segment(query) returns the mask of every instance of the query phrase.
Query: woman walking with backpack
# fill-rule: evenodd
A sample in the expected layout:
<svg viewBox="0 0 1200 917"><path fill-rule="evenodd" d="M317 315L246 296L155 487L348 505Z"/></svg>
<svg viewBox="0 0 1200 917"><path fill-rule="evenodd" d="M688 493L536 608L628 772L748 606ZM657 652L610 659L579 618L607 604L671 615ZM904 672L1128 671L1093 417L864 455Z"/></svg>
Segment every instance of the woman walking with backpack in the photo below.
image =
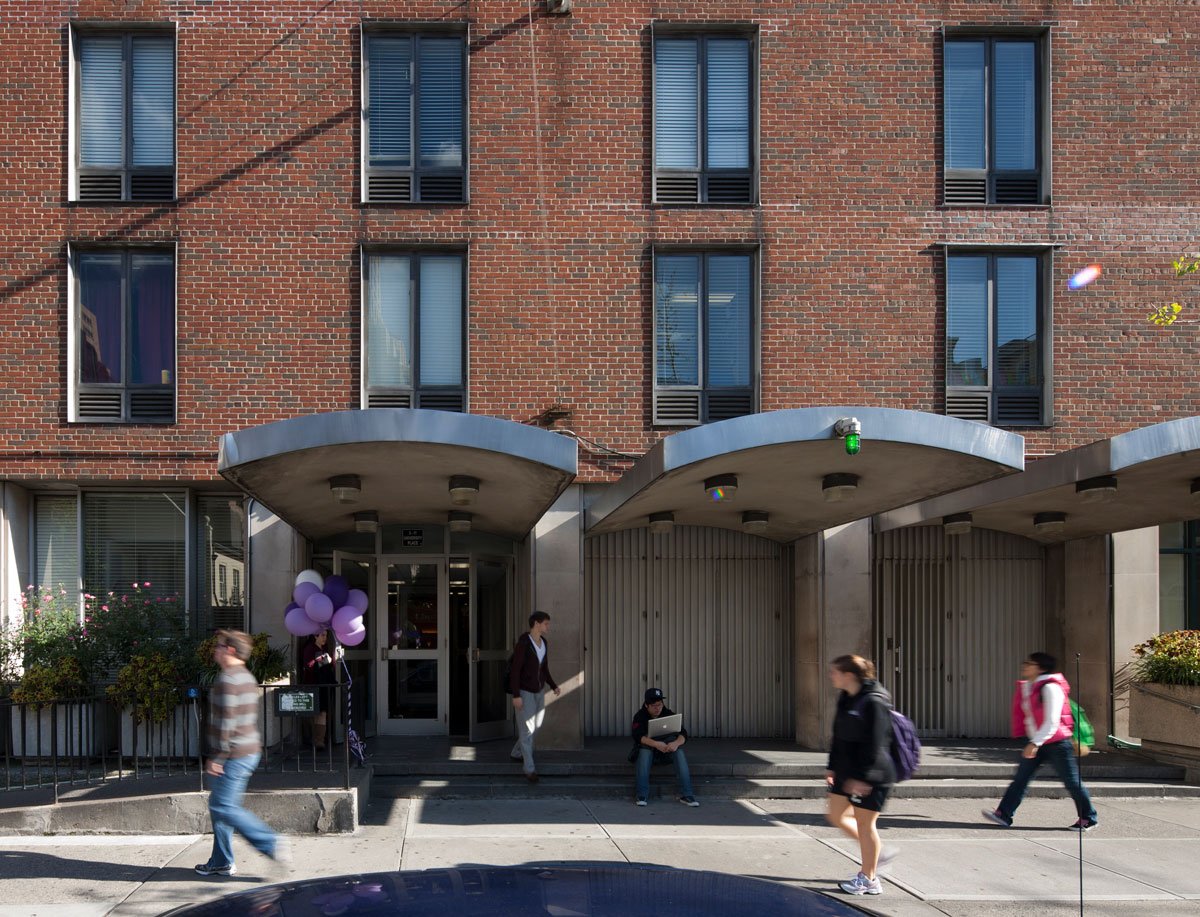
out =
<svg viewBox="0 0 1200 917"><path fill-rule="evenodd" d="M875 665L859 655L842 655L831 662L829 675L833 687L839 691L826 777L829 793L826 817L829 823L860 843L861 869L852 879L838 883L842 890L852 895L879 895L883 888L876 871L894 858L895 850L882 851L876 823L897 776L890 749L893 737L890 696L876 680Z"/></svg>

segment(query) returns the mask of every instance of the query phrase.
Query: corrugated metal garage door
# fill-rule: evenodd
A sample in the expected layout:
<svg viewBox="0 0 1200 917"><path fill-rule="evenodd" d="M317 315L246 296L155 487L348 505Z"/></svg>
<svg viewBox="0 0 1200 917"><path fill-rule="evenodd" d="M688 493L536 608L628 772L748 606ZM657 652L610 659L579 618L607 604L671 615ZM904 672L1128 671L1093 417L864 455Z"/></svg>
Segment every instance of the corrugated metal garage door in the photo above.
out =
<svg viewBox="0 0 1200 917"><path fill-rule="evenodd" d="M1021 659L1045 644L1043 549L1034 541L1005 533L976 529L963 536L944 536L941 526L923 526L879 534L875 542L875 587L878 645L881 677L895 698L896 706L910 716L923 736L936 737L1001 737L1009 734L1011 694Z"/></svg>
<svg viewBox="0 0 1200 917"><path fill-rule="evenodd" d="M653 535L643 528L590 537L585 541L585 734L595 736L626 735L647 686L662 686L670 707L683 715L686 728L693 734L714 737L783 737L793 735L791 674L790 551L769 540L720 529L678 526L669 535Z"/></svg>

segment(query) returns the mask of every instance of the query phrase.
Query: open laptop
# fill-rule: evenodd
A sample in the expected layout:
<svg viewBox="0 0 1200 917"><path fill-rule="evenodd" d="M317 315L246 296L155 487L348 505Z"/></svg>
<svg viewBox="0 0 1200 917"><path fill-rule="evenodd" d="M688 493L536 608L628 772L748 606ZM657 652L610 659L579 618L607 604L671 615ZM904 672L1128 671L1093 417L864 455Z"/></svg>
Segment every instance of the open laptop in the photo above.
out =
<svg viewBox="0 0 1200 917"><path fill-rule="evenodd" d="M649 738L672 740L681 732L681 714L676 713L671 715L649 720L647 734Z"/></svg>

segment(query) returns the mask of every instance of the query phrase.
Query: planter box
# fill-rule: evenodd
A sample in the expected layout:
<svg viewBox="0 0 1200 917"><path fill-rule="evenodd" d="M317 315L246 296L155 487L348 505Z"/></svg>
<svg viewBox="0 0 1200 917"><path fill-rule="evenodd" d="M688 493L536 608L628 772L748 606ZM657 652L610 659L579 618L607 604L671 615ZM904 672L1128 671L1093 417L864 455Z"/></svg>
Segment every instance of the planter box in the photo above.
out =
<svg viewBox="0 0 1200 917"><path fill-rule="evenodd" d="M198 759L202 757L203 747L194 710L198 713L200 708L188 703L177 706L168 720L162 723L135 723L130 709L122 710L120 718L120 752L124 757L133 758L135 754L139 758L162 757ZM135 748L135 728L136 732L136 753Z"/></svg>
<svg viewBox="0 0 1200 917"><path fill-rule="evenodd" d="M1129 729L1134 736L1141 738L1143 751L1160 760L1182 765L1188 769L1190 781L1193 773L1200 774L1200 686L1185 686L1135 683L1130 694Z"/></svg>
<svg viewBox="0 0 1200 917"><path fill-rule="evenodd" d="M93 712L91 704L59 704L53 713L50 707L35 709L31 706L25 708L24 724L22 724L21 709L14 706L11 711L12 718L10 731L12 752L15 757L38 758L49 758L57 751L58 757L99 755L101 751L100 735L103 731L103 722L93 723ZM57 747L55 747L55 732L57 732Z"/></svg>
<svg viewBox="0 0 1200 917"><path fill-rule="evenodd" d="M265 684L262 693L266 707L260 706L260 732L264 746L268 748L274 748L291 737L294 718L290 717L280 717L276 715L276 694L280 688L290 687L290 682L286 680Z"/></svg>

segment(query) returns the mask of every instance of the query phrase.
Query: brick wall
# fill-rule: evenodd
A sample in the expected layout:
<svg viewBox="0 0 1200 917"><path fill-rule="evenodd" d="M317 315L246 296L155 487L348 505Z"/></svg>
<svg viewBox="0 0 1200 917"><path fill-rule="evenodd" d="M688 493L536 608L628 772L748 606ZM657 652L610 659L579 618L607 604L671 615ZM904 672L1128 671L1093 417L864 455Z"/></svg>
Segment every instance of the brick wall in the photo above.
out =
<svg viewBox="0 0 1200 917"><path fill-rule="evenodd" d="M939 241L1054 242L1054 427L1025 432L1030 454L1058 452L1144 424L1197 413L1194 367L1200 282L1173 278L1170 259L1200 246L1200 140L1195 103L1200 31L1188 24L1200 9L1192 0L1015 2L578 2L571 17L545 17L542 3L522 0L269 0L0 0L0 244L4 294L0 410L11 431L0 449L0 477L70 481L215 479L216 439L225 431L301 414L358 407L360 243L469 244L470 410L527 422L556 402L570 409L569 427L613 449L638 453L671 430L650 427L650 245L655 242L753 242L761 246L762 409L860 403L940 412L943 406L943 311ZM1053 61L1053 207L953 210L940 207L940 29L966 23L1050 25ZM659 208L650 201L650 22L655 19L757 22L761 37L761 203L753 207ZM178 415L170 427L66 424L66 243L118 239L178 243ZM364 19L470 22L470 205L388 206L359 204L359 23ZM177 204L69 205L67 198L67 24L73 20L175 23L177 31ZM1146 323L1146 312L1173 299L1186 304L1182 321L1166 330ZM1066 277L1091 261L1104 264L1103 279L1077 294L1066 291ZM583 453L580 480L611 480L624 466Z"/></svg>

